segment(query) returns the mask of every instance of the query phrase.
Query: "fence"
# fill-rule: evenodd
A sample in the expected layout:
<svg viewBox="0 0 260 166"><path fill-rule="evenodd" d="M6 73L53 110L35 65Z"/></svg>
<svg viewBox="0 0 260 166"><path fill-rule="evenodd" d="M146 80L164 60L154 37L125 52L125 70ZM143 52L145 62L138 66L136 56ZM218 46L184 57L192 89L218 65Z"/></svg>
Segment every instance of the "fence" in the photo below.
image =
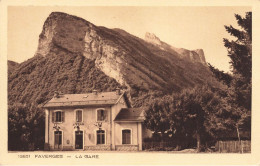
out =
<svg viewBox="0 0 260 166"><path fill-rule="evenodd" d="M222 153L239 153L237 152L244 153L250 153L251 151L251 141L249 140L244 140L240 142L238 141L217 141L215 146L215 150Z"/></svg>
<svg viewBox="0 0 260 166"><path fill-rule="evenodd" d="M173 141L169 142L168 141L166 142L144 142L143 145L143 150L153 150L157 151L160 150L158 151L164 150L162 151L169 150L174 150L172 149L176 148L176 143L172 142Z"/></svg>

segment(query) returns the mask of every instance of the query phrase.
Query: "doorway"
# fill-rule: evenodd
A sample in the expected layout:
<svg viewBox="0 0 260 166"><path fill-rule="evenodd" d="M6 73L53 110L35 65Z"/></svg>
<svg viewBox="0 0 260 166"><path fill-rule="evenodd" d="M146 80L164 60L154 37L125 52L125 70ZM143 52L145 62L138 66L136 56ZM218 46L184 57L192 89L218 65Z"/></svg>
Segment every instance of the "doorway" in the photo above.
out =
<svg viewBox="0 0 260 166"><path fill-rule="evenodd" d="M75 131L75 149L83 149L83 131Z"/></svg>
<svg viewBox="0 0 260 166"><path fill-rule="evenodd" d="M54 134L54 149L57 150L61 150L62 148L62 131L55 131Z"/></svg>

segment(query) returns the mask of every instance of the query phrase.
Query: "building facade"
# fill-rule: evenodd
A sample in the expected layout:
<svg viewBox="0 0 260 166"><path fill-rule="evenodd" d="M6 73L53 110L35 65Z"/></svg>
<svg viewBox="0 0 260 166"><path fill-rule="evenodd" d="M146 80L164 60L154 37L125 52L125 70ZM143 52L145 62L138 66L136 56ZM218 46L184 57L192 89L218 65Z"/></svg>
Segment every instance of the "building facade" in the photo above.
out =
<svg viewBox="0 0 260 166"><path fill-rule="evenodd" d="M142 142L144 137L147 137L147 131L143 132L144 129L143 124L144 117L142 108L129 108L127 103L126 94L118 89L113 92L103 92L99 93L96 91L86 94L60 94L56 93L52 99L44 105L46 115L45 120L45 149L54 150L125 150L142 150Z"/></svg>

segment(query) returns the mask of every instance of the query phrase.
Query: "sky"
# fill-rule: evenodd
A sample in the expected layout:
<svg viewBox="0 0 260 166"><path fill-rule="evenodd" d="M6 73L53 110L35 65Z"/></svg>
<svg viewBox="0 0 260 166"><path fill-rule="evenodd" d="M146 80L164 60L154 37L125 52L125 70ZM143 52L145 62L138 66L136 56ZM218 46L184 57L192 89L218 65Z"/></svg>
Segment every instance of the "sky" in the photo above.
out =
<svg viewBox="0 0 260 166"><path fill-rule="evenodd" d="M246 11L251 11L251 7L70 7L38 7L31 6L21 7L10 6L8 9L8 59L20 63L34 56L37 49L39 36L42 30L43 25L50 13L56 11L63 12L80 17L98 26L104 26L108 28L120 28L143 39L146 32L153 33L163 41L177 48L196 49L203 49L205 54L206 61L219 69L227 72L230 70L229 59L227 55L227 51L223 44L223 38L232 39L225 29L223 25L231 25L238 28L236 20L234 16L235 13L244 16Z"/></svg>

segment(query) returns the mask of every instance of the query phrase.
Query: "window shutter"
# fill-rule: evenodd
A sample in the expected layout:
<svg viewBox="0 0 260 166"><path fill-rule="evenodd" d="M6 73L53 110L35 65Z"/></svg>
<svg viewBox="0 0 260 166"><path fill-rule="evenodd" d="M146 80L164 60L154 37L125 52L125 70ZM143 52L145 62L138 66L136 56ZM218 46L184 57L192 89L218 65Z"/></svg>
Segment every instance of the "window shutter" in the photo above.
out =
<svg viewBox="0 0 260 166"><path fill-rule="evenodd" d="M83 111L79 111L79 122L82 122L83 117L82 119L83 113Z"/></svg>
<svg viewBox="0 0 260 166"><path fill-rule="evenodd" d="M65 120L65 111L62 111L61 114L61 121L64 122Z"/></svg>
<svg viewBox="0 0 260 166"><path fill-rule="evenodd" d="M107 116L107 112L109 111L104 110L104 121L107 121L108 120Z"/></svg>
<svg viewBox="0 0 260 166"><path fill-rule="evenodd" d="M101 117L101 111L99 110L97 110L97 121L100 121Z"/></svg>
<svg viewBox="0 0 260 166"><path fill-rule="evenodd" d="M55 122L55 114L53 110L52 113L52 123Z"/></svg>
<svg viewBox="0 0 260 166"><path fill-rule="evenodd" d="M79 121L78 116L78 111L76 111L76 122L78 122Z"/></svg>
<svg viewBox="0 0 260 166"><path fill-rule="evenodd" d="M76 122L82 122L83 111L81 110L77 110L76 113Z"/></svg>

